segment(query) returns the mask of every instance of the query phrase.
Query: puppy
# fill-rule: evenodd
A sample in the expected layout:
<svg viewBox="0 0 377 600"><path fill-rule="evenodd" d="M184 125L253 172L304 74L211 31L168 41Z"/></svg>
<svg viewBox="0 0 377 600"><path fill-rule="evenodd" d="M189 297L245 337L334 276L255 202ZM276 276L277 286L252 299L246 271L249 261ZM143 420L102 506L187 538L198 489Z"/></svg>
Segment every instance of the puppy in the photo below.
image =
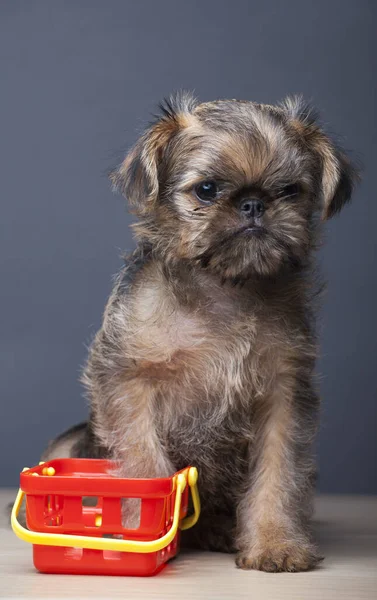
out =
<svg viewBox="0 0 377 600"><path fill-rule="evenodd" d="M322 222L337 213L350 198L356 173L350 162L321 129L312 110L298 98L288 99L277 107L246 101L226 100L199 104L185 93L163 104L160 117L152 124L111 177L115 189L124 194L138 221L133 227L138 245L118 277L104 313L103 324L92 343L83 378L91 404L90 423L78 426L53 443L44 456L110 456L117 462L119 475L130 477L165 477L190 464L199 467L202 514L197 526L187 534L187 542L208 550L237 551L237 567L267 571L301 571L314 567L320 559L310 536L309 525L315 470L311 449L317 425L319 401L313 382L316 345L313 323L313 258Z"/></svg>

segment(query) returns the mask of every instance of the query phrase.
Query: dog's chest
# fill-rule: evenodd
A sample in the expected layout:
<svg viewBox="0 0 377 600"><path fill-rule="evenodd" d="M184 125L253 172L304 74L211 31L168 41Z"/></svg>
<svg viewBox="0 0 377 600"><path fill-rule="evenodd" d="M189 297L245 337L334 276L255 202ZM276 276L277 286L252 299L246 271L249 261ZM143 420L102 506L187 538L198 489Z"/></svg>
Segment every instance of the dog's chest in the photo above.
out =
<svg viewBox="0 0 377 600"><path fill-rule="evenodd" d="M263 375L269 355L268 348L271 331L267 331L263 319L251 302L247 305L233 290L210 288L195 301L185 305L172 294L168 295L159 282L153 281L143 287L133 302L135 329L130 339L133 345L132 353L137 360L138 367L143 376L157 382L167 402L169 398L185 411L199 404L213 406L221 400L223 411L226 405L234 405L238 398L262 393L267 380Z"/></svg>

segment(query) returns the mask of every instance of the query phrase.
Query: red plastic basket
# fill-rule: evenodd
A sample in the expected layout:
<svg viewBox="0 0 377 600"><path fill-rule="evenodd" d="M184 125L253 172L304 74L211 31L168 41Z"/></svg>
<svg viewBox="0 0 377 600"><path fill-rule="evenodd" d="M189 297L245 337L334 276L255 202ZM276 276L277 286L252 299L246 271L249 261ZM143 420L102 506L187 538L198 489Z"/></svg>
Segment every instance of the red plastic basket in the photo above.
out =
<svg viewBox="0 0 377 600"><path fill-rule="evenodd" d="M185 529L195 524L199 516L200 504L196 486L197 472L194 467L188 467L169 478L151 479L125 479L111 475L115 468L114 463L105 460L85 459L56 459L22 471L20 478L20 489L12 513L12 527L20 538L33 544L34 565L40 571L46 573L129 575L145 576L157 573L179 550L180 529ZM133 529L122 527L122 512L127 517L127 498L140 498L140 524ZM27 530L18 522L17 517L24 494L26 498ZM188 483L191 489L195 514L186 518L188 502ZM91 501L88 507L88 496Z"/></svg>

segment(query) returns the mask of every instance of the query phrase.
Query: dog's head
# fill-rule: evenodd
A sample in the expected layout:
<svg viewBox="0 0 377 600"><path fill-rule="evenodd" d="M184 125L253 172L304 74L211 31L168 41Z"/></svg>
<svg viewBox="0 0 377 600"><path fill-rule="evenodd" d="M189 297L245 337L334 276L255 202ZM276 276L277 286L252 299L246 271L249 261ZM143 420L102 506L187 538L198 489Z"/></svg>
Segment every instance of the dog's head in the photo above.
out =
<svg viewBox="0 0 377 600"><path fill-rule="evenodd" d="M330 140L318 125L311 109L298 98L288 99L277 107L244 101L227 100L198 104L189 96L183 95L162 106L162 114L141 138L120 166L111 176L114 186L126 196L132 210L141 218L135 228L138 237L147 241L167 259L189 259L225 278L242 278L254 274L266 276L275 274L282 266L300 264L305 261L313 244L313 234L318 215L326 219L337 213L350 198L356 173L346 156Z"/></svg>

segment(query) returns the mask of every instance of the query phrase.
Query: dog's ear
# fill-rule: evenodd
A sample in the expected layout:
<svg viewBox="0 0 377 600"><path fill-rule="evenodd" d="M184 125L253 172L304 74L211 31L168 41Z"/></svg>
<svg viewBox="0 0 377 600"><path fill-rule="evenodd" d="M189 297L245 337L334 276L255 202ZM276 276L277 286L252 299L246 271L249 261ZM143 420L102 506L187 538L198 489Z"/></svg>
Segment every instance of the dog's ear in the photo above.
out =
<svg viewBox="0 0 377 600"><path fill-rule="evenodd" d="M344 152L335 146L323 135L322 138L318 141L316 150L322 161L322 177L321 182L323 202L322 219L326 220L330 218L340 211L345 204L351 200L353 189L355 184L359 178L358 172Z"/></svg>
<svg viewBox="0 0 377 600"><path fill-rule="evenodd" d="M355 183L359 180L359 173L356 167L342 150L336 146L318 124L318 113L300 97L288 97L282 104L283 108L287 114L289 119L301 136L305 144L313 153L314 159L318 164L320 176L320 187L322 199L322 216L323 220L330 218L341 210L344 205L350 200Z"/></svg>
<svg viewBox="0 0 377 600"><path fill-rule="evenodd" d="M189 94L185 92L176 95L161 103L160 108L161 113L134 146L117 169L110 173L110 179L113 185L113 189L120 192L126 197L131 208L137 215L144 215L153 209L158 198L160 189L159 175L166 148L175 134L188 124L189 117L196 105L195 99Z"/></svg>

